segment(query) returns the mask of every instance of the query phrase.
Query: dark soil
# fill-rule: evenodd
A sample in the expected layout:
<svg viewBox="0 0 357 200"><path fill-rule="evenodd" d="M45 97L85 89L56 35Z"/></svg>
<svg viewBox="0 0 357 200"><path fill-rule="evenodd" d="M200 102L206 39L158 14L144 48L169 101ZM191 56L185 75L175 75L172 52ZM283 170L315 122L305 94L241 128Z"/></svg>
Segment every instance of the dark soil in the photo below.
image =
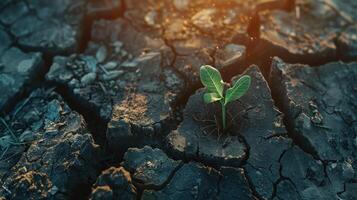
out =
<svg viewBox="0 0 357 200"><path fill-rule="evenodd" d="M357 200L357 62L357 3L352 0L208 0L60 0L44 1L22 0L1 0L0 8L0 199L193 199L301 200L330 199ZM204 104L202 97L205 91L199 80L200 65L210 64L219 70L228 86L244 74L252 76L252 84L247 94L240 99L228 105L228 129L222 132L220 104Z"/></svg>

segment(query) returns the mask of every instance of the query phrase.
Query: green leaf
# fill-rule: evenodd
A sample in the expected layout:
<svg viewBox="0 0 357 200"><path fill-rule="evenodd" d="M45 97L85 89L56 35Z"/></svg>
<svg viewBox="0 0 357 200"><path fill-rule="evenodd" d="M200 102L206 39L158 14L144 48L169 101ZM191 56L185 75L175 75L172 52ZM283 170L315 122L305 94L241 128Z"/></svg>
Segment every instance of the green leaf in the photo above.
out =
<svg viewBox="0 0 357 200"><path fill-rule="evenodd" d="M208 93L215 93L219 95L219 96L223 98L223 93L224 85L220 72L216 69L208 65L203 65L205 66L201 66L200 71L200 78L203 85L205 86Z"/></svg>
<svg viewBox="0 0 357 200"><path fill-rule="evenodd" d="M226 91L225 99L225 103L223 104L227 105L227 104L240 98L247 92L250 86L251 82L251 77L248 75L243 75L239 80L235 82L234 86L230 88Z"/></svg>
<svg viewBox="0 0 357 200"><path fill-rule="evenodd" d="M218 95L219 94L213 93L205 93L203 97L205 103L212 103L218 101L222 99L223 98Z"/></svg>

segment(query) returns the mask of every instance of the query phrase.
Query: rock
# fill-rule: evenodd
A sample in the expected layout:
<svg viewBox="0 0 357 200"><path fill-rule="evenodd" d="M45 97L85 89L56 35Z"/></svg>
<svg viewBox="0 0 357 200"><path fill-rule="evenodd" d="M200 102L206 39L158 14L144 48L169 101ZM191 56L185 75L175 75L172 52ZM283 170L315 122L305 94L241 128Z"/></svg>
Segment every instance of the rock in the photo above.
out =
<svg viewBox="0 0 357 200"><path fill-rule="evenodd" d="M103 46L101 46L96 53L96 59L98 63L100 63L104 62L107 56L107 49Z"/></svg>
<svg viewBox="0 0 357 200"><path fill-rule="evenodd" d="M11 199L18 199L24 197L28 199L57 198L68 198L72 196L75 189L80 185L91 185L97 175L98 161L97 157L99 150L91 135L87 130L83 118L77 113L73 111L65 104L60 96L50 90L37 89L26 99L18 104L13 111L8 115L11 120L8 124L12 129L19 141L14 141L6 153L3 148L0 153L4 155L5 160L1 160L0 177L3 177L3 188L0 189L0 196L4 196ZM34 135L31 139L26 141L21 139L20 134L25 130L29 131ZM31 120L33 121L24 120L27 113L34 113L31 115L38 115ZM5 135L7 129L1 128L0 133ZM29 143L24 146L17 144L25 141ZM80 195L79 191L76 195Z"/></svg>
<svg viewBox="0 0 357 200"><path fill-rule="evenodd" d="M102 172L102 173L98 178L96 182L93 187L91 197L90 199L96 200L103 199L133 199L131 200L137 199L136 196L137 196L136 189L132 182L129 172L125 171L125 169L121 167L119 168L112 167Z"/></svg>
<svg viewBox="0 0 357 200"><path fill-rule="evenodd" d="M214 22L212 21L213 15L217 13L216 9L212 8L208 9L204 9L195 14L191 19L192 23L196 26L202 29L207 31L212 30L214 26Z"/></svg>
<svg viewBox="0 0 357 200"><path fill-rule="evenodd" d="M181 161L175 161L167 157L167 155L161 150L156 148L154 149L146 145L143 149L129 148L125 154L123 160L124 160L122 165L131 173L134 181L146 188L162 188L169 179L180 165Z"/></svg>
<svg viewBox="0 0 357 200"><path fill-rule="evenodd" d="M224 68L228 66L236 63L240 61L244 60L245 56L246 49L245 46L233 44L229 44L225 46L224 49L219 49L216 51L215 58L215 66L218 68Z"/></svg>
<svg viewBox="0 0 357 200"><path fill-rule="evenodd" d="M145 17L145 21L147 24L147 25L151 26L155 26L156 24L157 19L157 15L158 15L156 11L152 10L153 11L148 12Z"/></svg>
<svg viewBox="0 0 357 200"><path fill-rule="evenodd" d="M104 68L108 70L112 70L116 68L118 65L119 64L113 61L112 61L110 62L109 62L102 66L104 67Z"/></svg>
<svg viewBox="0 0 357 200"><path fill-rule="evenodd" d="M158 191L152 190L144 190L142 195L142 199L167 199L171 200L186 199L211 199L217 196L218 191L217 184L219 179L219 175L217 171L213 169L206 167L194 162L190 162L190 163L183 165L174 175L168 184L162 189Z"/></svg>
<svg viewBox="0 0 357 200"><path fill-rule="evenodd" d="M51 67L49 71L46 75L46 79L51 80L55 80L63 84L72 80L73 76L74 76L72 72L69 70L63 67L64 64L65 66L66 58L64 57L57 56L54 58L54 62Z"/></svg>
<svg viewBox="0 0 357 200"><path fill-rule="evenodd" d="M107 81L112 80L113 80L117 79L120 75L124 74L124 71L120 70L115 70L108 72L108 74L104 74L103 76L103 80Z"/></svg>
<svg viewBox="0 0 357 200"><path fill-rule="evenodd" d="M43 62L40 53L25 53L15 47L11 47L6 50L5 51L6 45L2 54L1 53L2 46L0 49L0 63L3 63L3 66L0 70L0 91L2 94L0 97L0 111L10 108L14 104L13 102L26 92L32 86L44 69L43 66ZM4 43L0 44L0 46L8 44ZM1 38L1 31L0 36Z"/></svg>
<svg viewBox="0 0 357 200"><path fill-rule="evenodd" d="M181 11L184 10L186 10L189 4L189 0L173 0L173 3L176 8L177 9Z"/></svg>
<svg viewBox="0 0 357 200"><path fill-rule="evenodd" d="M86 86L94 82L95 81L97 76L96 77L96 73L90 72L92 73L89 73L85 75L81 78L81 83L85 86Z"/></svg>

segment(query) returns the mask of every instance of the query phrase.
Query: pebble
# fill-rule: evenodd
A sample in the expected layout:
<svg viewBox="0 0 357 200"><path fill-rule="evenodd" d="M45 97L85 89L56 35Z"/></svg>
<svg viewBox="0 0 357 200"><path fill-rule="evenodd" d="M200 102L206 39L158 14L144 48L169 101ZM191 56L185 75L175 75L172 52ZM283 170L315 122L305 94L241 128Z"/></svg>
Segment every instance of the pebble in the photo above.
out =
<svg viewBox="0 0 357 200"><path fill-rule="evenodd" d="M218 63L216 64L222 67L230 65L238 61L244 57L245 52L245 48L244 46L231 43L231 44L226 45L223 50L218 50L217 53L216 59Z"/></svg>
<svg viewBox="0 0 357 200"><path fill-rule="evenodd" d="M200 28L207 30L211 30L214 26L214 22L212 20L213 16L216 12L216 9L212 8L208 8L210 9L204 9L195 14L191 19L193 24Z"/></svg>
<svg viewBox="0 0 357 200"><path fill-rule="evenodd" d="M17 69L17 71L21 74L27 74L31 69L34 65L35 63L35 59L27 59L22 61L21 61L18 66Z"/></svg>
<svg viewBox="0 0 357 200"><path fill-rule="evenodd" d="M114 48L114 52L117 54L120 52L123 46L123 43L120 41L116 41L112 44Z"/></svg>
<svg viewBox="0 0 357 200"><path fill-rule="evenodd" d="M78 86L79 86L79 81L76 79L74 78L72 79L68 82L69 86L74 88Z"/></svg>
<svg viewBox="0 0 357 200"><path fill-rule="evenodd" d="M107 56L107 49L103 46L101 46L96 53L96 58L99 63L100 63L104 62Z"/></svg>
<svg viewBox="0 0 357 200"><path fill-rule="evenodd" d="M72 79L73 77L73 75L71 71L67 70L63 70L61 74L59 74L60 81L61 80L62 80L66 82Z"/></svg>
<svg viewBox="0 0 357 200"><path fill-rule="evenodd" d="M124 73L122 70L116 70L108 72L108 74L104 74L103 76L103 80L104 80L106 81L115 79L119 76Z"/></svg>
<svg viewBox="0 0 357 200"><path fill-rule="evenodd" d="M112 70L116 68L118 65L118 63L113 61L112 61L110 62L109 62L102 66L104 67L104 68L108 70Z"/></svg>
<svg viewBox="0 0 357 200"><path fill-rule="evenodd" d="M89 73L85 75L81 78L81 82L84 86L88 85L94 81L95 81L96 77L96 73L92 72Z"/></svg>
<svg viewBox="0 0 357 200"><path fill-rule="evenodd" d="M187 9L189 4L189 0L173 0L173 3L176 9L182 11L182 10L186 10Z"/></svg>
<svg viewBox="0 0 357 200"><path fill-rule="evenodd" d="M97 71L97 63L98 63L96 59L97 58L95 58L92 56L84 56L80 58L85 62L82 64L86 65L86 66L89 70L89 72L93 72L93 73Z"/></svg>
<svg viewBox="0 0 357 200"><path fill-rule="evenodd" d="M145 17L145 22L150 26L155 26L156 22L157 14L157 12L152 10L153 11L148 12Z"/></svg>
<svg viewBox="0 0 357 200"><path fill-rule="evenodd" d="M44 116L45 116L45 118L53 122L55 122L59 120L61 116L62 108L61 103L56 99L55 99L48 103L46 112Z"/></svg>
<svg viewBox="0 0 357 200"><path fill-rule="evenodd" d="M234 10L230 10L226 13L228 14L226 15L224 20L223 23L229 25L229 24L233 24L234 21L237 16L237 14Z"/></svg>
<svg viewBox="0 0 357 200"><path fill-rule="evenodd" d="M137 67L139 63L134 61L127 61L123 62L120 66L123 67L132 68Z"/></svg>
<svg viewBox="0 0 357 200"><path fill-rule="evenodd" d="M74 88L73 93L76 94L80 94L81 90L80 88Z"/></svg>
<svg viewBox="0 0 357 200"><path fill-rule="evenodd" d="M58 191L59 189L55 186L54 186L50 189L49 193L50 191L50 194L55 195Z"/></svg>

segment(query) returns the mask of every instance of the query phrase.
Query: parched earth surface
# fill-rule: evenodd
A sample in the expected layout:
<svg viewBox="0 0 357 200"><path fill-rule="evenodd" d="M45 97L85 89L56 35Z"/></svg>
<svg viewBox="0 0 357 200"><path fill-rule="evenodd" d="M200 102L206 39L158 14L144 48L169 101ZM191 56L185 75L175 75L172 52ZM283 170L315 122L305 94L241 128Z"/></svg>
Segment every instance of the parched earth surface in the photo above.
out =
<svg viewBox="0 0 357 200"><path fill-rule="evenodd" d="M169 199L310 200L357 200L357 5L354 0L93 0L1 0L0 8L0 199ZM251 76L252 83L247 95L227 106L227 131L222 134L220 105L203 103L204 90L199 80L199 67L209 63L220 71L228 86L245 74Z"/></svg>

